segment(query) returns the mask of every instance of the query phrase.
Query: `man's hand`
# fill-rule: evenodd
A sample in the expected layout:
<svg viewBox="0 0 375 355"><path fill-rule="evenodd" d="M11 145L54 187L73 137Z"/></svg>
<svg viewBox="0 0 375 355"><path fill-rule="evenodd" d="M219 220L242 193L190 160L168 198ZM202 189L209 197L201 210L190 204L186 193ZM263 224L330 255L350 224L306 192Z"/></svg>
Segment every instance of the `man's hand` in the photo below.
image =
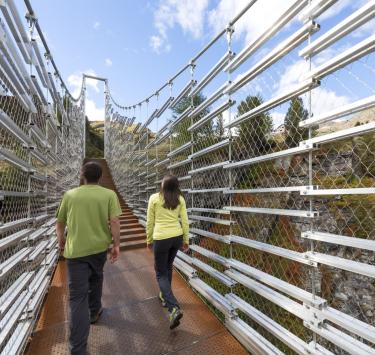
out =
<svg viewBox="0 0 375 355"><path fill-rule="evenodd" d="M147 249L150 251L154 250L153 249L153 243L147 243Z"/></svg>
<svg viewBox="0 0 375 355"><path fill-rule="evenodd" d="M189 244L188 243L184 243L182 248L183 252L185 252L189 251Z"/></svg>
<svg viewBox="0 0 375 355"><path fill-rule="evenodd" d="M59 247L61 252L63 252L65 247L66 240L65 238L61 240L59 240Z"/></svg>
<svg viewBox="0 0 375 355"><path fill-rule="evenodd" d="M119 256L120 252L119 246L113 246L110 252L110 261L112 264L117 261Z"/></svg>

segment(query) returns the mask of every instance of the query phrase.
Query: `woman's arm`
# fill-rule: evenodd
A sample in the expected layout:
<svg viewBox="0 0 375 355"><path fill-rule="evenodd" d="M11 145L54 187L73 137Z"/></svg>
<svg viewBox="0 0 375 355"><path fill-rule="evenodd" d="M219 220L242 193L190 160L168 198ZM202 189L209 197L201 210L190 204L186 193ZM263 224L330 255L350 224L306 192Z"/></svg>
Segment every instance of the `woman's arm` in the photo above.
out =
<svg viewBox="0 0 375 355"><path fill-rule="evenodd" d="M155 220L155 209L152 196L151 196L148 203L147 215L146 230L147 240L147 244L149 245L153 243L153 236Z"/></svg>
<svg viewBox="0 0 375 355"><path fill-rule="evenodd" d="M181 208L180 212L181 222L183 233L183 241L185 245L188 245L189 243L189 225L187 212L185 199L182 196L181 201Z"/></svg>

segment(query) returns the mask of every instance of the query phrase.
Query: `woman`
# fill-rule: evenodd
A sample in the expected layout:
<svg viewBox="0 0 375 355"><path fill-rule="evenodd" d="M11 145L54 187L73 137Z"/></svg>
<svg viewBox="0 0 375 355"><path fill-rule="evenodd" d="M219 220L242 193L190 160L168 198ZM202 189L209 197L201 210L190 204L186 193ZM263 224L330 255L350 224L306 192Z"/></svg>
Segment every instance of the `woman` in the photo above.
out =
<svg viewBox="0 0 375 355"><path fill-rule="evenodd" d="M150 196L148 205L146 230L147 234L147 246L151 249L153 245L156 277L160 288L159 298L163 306L168 308L170 324L170 330L178 326L183 315L178 302L173 294L171 287L173 262L178 250L182 247L184 251L188 250L189 244L189 227L185 200L184 199L179 188L178 179L174 176L168 175L164 177L161 186L161 191Z"/></svg>

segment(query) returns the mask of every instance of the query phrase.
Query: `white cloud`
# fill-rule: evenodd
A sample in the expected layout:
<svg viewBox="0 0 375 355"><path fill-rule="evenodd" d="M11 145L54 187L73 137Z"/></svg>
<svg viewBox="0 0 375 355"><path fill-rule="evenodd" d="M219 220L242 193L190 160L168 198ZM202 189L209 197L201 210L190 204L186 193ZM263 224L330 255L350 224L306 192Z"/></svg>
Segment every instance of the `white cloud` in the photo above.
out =
<svg viewBox="0 0 375 355"><path fill-rule="evenodd" d="M348 97L339 95L333 91L329 89L321 87L318 87L313 90L311 95L312 111L315 117L316 116L334 109L349 103L350 101Z"/></svg>
<svg viewBox="0 0 375 355"><path fill-rule="evenodd" d="M107 67L111 67L113 64L112 60L110 58L106 58L105 60L105 64Z"/></svg>
<svg viewBox="0 0 375 355"><path fill-rule="evenodd" d="M97 107L95 101L92 100L88 98L86 99L85 108L86 114L89 120L91 121L104 120L104 107Z"/></svg>
<svg viewBox="0 0 375 355"><path fill-rule="evenodd" d="M67 81L72 91L72 95L74 96L78 96L80 92L82 83L82 77L83 73L94 76L97 76L96 72L93 69L89 69L83 72L76 72L74 73L69 76ZM98 87L98 81L93 79L86 79L86 87L89 87L95 90L95 92L99 92L100 91Z"/></svg>
<svg viewBox="0 0 375 355"><path fill-rule="evenodd" d="M93 24L93 28L96 30L98 30L100 28L101 24L99 21L97 21Z"/></svg>
<svg viewBox="0 0 375 355"><path fill-rule="evenodd" d="M191 0L187 1L171 0L160 0L159 4L154 14L154 25L157 31L157 35L150 36L150 46L155 52L159 53L163 50L170 51L171 46L168 42L168 29L172 29L178 24L184 32L193 36L193 38L198 38L202 36L204 27L205 13L210 0Z"/></svg>

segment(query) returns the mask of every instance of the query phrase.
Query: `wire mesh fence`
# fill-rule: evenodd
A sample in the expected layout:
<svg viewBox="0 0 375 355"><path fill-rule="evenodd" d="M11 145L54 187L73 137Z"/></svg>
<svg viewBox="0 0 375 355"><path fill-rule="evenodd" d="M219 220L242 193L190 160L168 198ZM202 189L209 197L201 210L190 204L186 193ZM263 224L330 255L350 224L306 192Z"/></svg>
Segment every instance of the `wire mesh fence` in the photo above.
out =
<svg viewBox="0 0 375 355"><path fill-rule="evenodd" d="M54 215L63 192L79 183L79 172L83 157L84 90L76 101L62 88L58 75L51 74L50 53L46 53L46 60L42 51L49 51L36 40L38 34L35 28L35 21L24 24L13 1L9 0L0 4L1 57L0 62L0 350L1 354L15 354L22 353L36 322L42 302L49 286L50 278L58 259L59 254L55 232L55 220Z"/></svg>
<svg viewBox="0 0 375 355"><path fill-rule="evenodd" d="M237 54L232 53L239 41L233 41L233 36L258 13L263 1L250 2L235 25L230 25L199 55L176 76L149 98L134 106L119 106L112 101L108 90L106 113L107 134L105 154L119 191L145 225L147 202L150 195L158 191L163 175L170 173L178 176L189 210L191 250L187 256L179 252L176 267L192 286L212 307L228 328L253 353L346 354L375 353L375 244L374 237L375 205L374 86L375 78L374 35L370 30L375 8L374 0L354 5L348 11L342 1L288 1L279 13L271 14L265 25ZM205 50L214 51L219 59L215 64Z"/></svg>

